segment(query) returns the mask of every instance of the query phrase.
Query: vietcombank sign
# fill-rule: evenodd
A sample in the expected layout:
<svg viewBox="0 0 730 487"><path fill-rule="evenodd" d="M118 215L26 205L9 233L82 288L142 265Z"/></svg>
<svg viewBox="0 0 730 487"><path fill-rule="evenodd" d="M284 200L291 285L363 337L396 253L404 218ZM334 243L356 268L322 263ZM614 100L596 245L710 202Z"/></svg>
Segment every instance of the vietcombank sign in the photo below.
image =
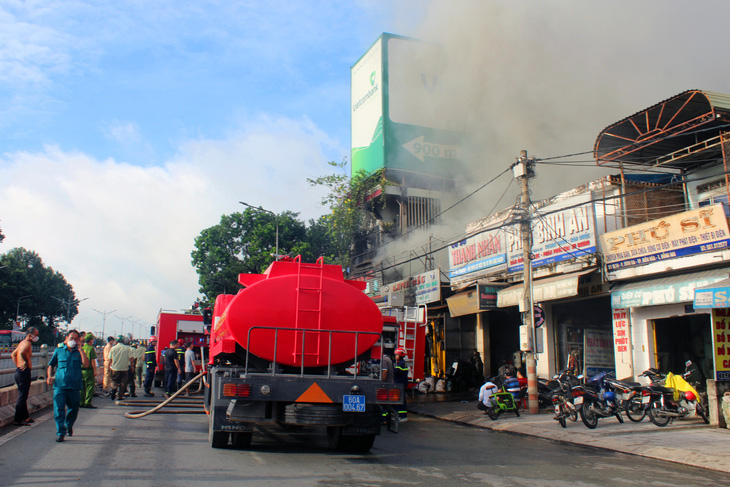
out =
<svg viewBox="0 0 730 487"><path fill-rule="evenodd" d="M382 40L378 40L351 70L351 94L352 104L351 108L352 140L352 167L353 173L363 170L369 174L384 167L383 109Z"/></svg>
<svg viewBox="0 0 730 487"><path fill-rule="evenodd" d="M363 170L368 174L383 168L400 175L418 175L441 179L453 179L462 156L460 123L447 113L452 105L448 101L446 62L441 47L399 36L383 34L351 69L352 173Z"/></svg>

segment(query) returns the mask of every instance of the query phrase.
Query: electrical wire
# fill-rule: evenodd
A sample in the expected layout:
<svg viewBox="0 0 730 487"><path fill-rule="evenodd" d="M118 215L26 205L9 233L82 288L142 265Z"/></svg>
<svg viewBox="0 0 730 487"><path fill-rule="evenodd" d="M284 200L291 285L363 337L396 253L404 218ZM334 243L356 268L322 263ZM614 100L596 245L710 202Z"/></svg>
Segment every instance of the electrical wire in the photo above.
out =
<svg viewBox="0 0 730 487"><path fill-rule="evenodd" d="M641 190L628 193L609 196L598 198L594 198L586 202L585 201L574 205L564 206L558 209L540 213L541 216L545 216L559 212L598 202L602 202L614 200L647 193L647 192L656 191L669 187L684 184L688 182L694 182L714 178L720 175L730 174L730 171L723 171L722 173L713 175L694 178L690 177L681 179ZM515 225L515 223L502 221L494 226L485 228L468 236L475 236L487 232ZM394 268L416 259L409 258L409 259L379 268L382 271ZM456 239L452 243L441 246L431 251L436 252L448 248Z"/></svg>
<svg viewBox="0 0 730 487"><path fill-rule="evenodd" d="M444 210L432 217L427 221L410 229L404 233L395 237L387 242L356 255L352 256L351 260L374 252L382 248L390 245L395 241L399 240L419 229L436 221L441 216L465 201L492 183L511 170L511 166L500 173L465 196ZM510 179L510 186L512 182Z"/></svg>

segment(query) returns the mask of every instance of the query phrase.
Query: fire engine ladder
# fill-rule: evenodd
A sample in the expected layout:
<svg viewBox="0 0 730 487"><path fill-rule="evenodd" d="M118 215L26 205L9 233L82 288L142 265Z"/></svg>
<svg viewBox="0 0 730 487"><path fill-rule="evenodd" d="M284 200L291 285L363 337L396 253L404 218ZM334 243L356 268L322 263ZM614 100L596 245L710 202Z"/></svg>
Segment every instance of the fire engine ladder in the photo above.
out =
<svg viewBox="0 0 730 487"><path fill-rule="evenodd" d="M414 308L405 306L403 310L403 325L401 329L403 334L399 341L399 345L403 347L407 353L406 361L409 366L409 379L412 379L411 375L413 374L414 368L414 360L416 352L416 342L420 307L418 306ZM413 315L413 320L409 319L409 310Z"/></svg>
<svg viewBox="0 0 730 487"><path fill-rule="evenodd" d="M297 278L295 329L321 329L322 319L322 308L324 263L322 256L313 264L301 263L301 256L297 256L294 261L298 263ZM301 356L303 365L307 356L318 357L320 352L321 337L311 333L307 336L305 332L296 331L294 358ZM315 272L303 274L303 270L315 270Z"/></svg>

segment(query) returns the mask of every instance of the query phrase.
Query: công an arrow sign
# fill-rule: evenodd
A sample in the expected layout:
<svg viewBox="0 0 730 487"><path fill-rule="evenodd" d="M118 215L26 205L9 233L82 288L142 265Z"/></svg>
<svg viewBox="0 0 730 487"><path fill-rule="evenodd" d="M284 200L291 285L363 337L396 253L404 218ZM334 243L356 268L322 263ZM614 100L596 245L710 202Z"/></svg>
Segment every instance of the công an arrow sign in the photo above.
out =
<svg viewBox="0 0 730 487"><path fill-rule="evenodd" d="M461 146L429 143L424 141L424 135L403 144L403 147L411 153L423 163L425 156L446 159L459 159L461 154Z"/></svg>

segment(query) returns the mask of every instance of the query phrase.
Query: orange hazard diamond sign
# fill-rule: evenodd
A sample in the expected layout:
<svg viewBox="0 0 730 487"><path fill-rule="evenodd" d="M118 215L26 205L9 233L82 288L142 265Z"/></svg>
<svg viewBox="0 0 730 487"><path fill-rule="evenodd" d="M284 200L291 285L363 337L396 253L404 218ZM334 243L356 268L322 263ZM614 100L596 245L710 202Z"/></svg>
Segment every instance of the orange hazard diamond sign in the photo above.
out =
<svg viewBox="0 0 730 487"><path fill-rule="evenodd" d="M334 403L331 399L320 387L317 383L313 383L308 389L297 398L295 402L318 403Z"/></svg>

